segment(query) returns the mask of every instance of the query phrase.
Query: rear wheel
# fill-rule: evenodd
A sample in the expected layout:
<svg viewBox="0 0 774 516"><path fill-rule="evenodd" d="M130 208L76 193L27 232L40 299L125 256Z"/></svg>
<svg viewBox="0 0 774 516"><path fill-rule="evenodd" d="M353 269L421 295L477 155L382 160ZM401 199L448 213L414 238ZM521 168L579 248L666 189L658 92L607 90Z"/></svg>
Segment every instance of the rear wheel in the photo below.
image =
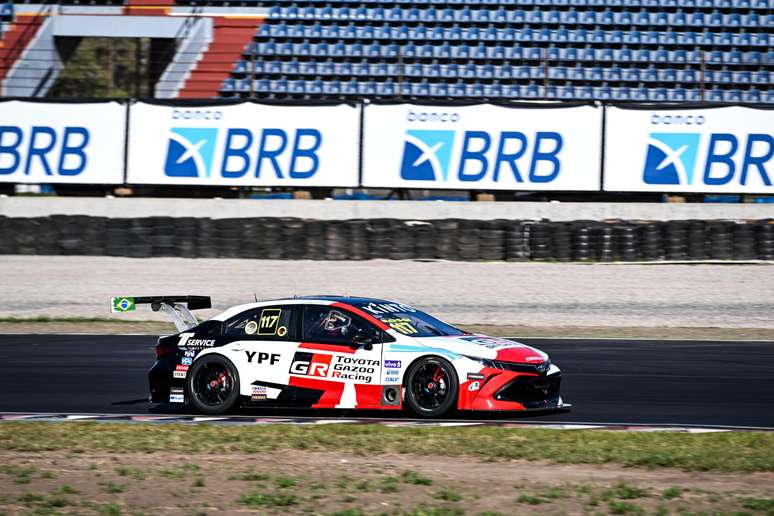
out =
<svg viewBox="0 0 774 516"><path fill-rule="evenodd" d="M405 384L405 400L409 407L418 415L425 417L436 417L446 413L455 406L458 394L458 379L453 367L448 361L435 357L425 357L413 363L407 372Z"/></svg>
<svg viewBox="0 0 774 516"><path fill-rule="evenodd" d="M239 397L239 375L233 363L224 357L217 355L207 355L196 361L190 368L187 379L189 396L193 405L200 411L207 414L221 414L233 409L237 405Z"/></svg>

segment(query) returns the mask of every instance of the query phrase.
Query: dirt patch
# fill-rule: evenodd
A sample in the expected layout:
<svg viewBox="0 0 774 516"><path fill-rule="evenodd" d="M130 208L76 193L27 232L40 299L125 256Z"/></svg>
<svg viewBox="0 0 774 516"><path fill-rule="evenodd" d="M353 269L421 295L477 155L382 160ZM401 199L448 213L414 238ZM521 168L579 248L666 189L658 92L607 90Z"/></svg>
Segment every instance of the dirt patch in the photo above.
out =
<svg viewBox="0 0 774 516"><path fill-rule="evenodd" d="M774 473L737 475L583 465L553 465L531 462L484 462L477 459L386 455L366 457L346 454L300 451L254 454L186 454L162 452L129 454L52 452L43 454L0 451L0 510L9 514L52 511L74 514L142 514L333 513L442 514L583 513L696 512L741 511L770 513L774 500L770 499Z"/></svg>
<svg viewBox="0 0 774 516"><path fill-rule="evenodd" d="M774 329L762 328L673 327L617 327L595 326L557 326L553 327L516 325L459 325L459 327L471 332L503 337L560 337L593 338L615 338L619 339L636 338L644 339L757 340L774 341ZM0 322L0 333L83 334L136 334L163 335L177 332L171 323L155 321L101 321L85 322L61 320L43 321L26 321L19 319L11 322Z"/></svg>

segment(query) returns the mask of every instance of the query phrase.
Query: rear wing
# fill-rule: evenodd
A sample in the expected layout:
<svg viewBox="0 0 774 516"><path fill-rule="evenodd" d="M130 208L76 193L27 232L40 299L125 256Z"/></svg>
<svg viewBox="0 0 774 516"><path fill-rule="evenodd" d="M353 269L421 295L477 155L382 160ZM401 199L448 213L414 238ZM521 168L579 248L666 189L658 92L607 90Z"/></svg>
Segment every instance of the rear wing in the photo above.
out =
<svg viewBox="0 0 774 516"><path fill-rule="evenodd" d="M111 313L122 313L136 310L136 306L140 304L150 304L153 311L161 311L166 313L170 316L178 331L184 331L200 324L190 310L211 308L211 298L207 296L187 296L150 296L138 297L124 296L111 298Z"/></svg>

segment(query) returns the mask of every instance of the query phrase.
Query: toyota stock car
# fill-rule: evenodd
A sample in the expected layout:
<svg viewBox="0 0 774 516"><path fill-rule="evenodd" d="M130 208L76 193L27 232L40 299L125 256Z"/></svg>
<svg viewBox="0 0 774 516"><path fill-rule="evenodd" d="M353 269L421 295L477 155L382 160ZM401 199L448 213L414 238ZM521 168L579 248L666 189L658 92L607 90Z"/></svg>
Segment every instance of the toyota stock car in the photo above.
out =
<svg viewBox="0 0 774 516"><path fill-rule="evenodd" d="M452 410L491 411L544 411L570 408L560 397L561 370L541 351L522 343L465 332L405 304L370 298L334 296L315 296L265 301L236 306L204 322L198 322L190 310L212 307L208 296L113 297L112 310L119 313L135 309L138 304L150 304L153 310L167 312L180 333L158 338L155 361L148 374L151 403L189 404L205 414L222 414L241 406L399 410L406 408L423 417L441 416Z"/></svg>

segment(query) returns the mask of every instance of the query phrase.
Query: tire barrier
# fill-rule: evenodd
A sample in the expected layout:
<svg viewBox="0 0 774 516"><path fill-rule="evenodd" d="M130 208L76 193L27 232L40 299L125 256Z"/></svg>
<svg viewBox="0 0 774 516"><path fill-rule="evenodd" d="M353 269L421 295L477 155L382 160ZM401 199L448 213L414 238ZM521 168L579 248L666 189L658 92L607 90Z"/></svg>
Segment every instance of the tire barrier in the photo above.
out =
<svg viewBox="0 0 774 516"><path fill-rule="evenodd" d="M476 261L549 261L568 262L746 260L774 260L774 219L738 222L720 220L634 221L601 221L582 220L567 222L520 220L477 220L455 219L431 220L365 219L324 221L294 218L250 218L228 219L156 217L136 218L114 218L54 215L49 217L27 218L0 217L0 254L47 255L100 255L136 257L238 258L261 259L362 260L380 258L399 260L410 259Z"/></svg>

